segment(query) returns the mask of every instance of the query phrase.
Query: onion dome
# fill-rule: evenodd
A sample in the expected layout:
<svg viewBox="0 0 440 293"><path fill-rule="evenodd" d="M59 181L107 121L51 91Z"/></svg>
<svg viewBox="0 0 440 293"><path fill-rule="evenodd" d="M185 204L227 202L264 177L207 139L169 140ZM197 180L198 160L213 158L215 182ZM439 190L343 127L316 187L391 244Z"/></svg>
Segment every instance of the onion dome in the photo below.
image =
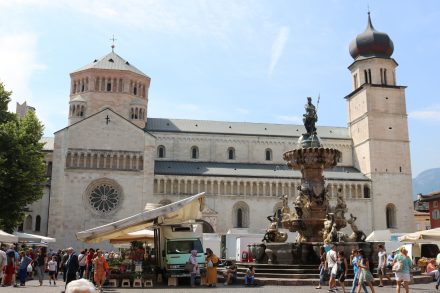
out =
<svg viewBox="0 0 440 293"><path fill-rule="evenodd" d="M371 20L370 16L370 12L368 12L368 22L366 30L360 34L350 43L349 48L350 55L355 59L373 57L389 58L392 54L394 50L394 46L392 41L389 36L385 33L377 31L373 26Z"/></svg>

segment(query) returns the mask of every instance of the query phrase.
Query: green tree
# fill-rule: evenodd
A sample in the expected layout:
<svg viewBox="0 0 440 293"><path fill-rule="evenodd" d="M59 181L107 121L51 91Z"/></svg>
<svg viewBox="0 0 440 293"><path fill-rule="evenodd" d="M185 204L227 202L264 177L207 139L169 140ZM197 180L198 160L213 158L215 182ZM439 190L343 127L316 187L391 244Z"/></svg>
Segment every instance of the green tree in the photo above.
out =
<svg viewBox="0 0 440 293"><path fill-rule="evenodd" d="M11 92L6 91L3 84L0 81L0 229L11 232L23 221L25 213L28 209L28 205L42 197L44 185L46 181L43 149L43 145L40 141L43 134L43 126L31 110L24 118L20 118L16 115L7 111L7 106L10 101Z"/></svg>

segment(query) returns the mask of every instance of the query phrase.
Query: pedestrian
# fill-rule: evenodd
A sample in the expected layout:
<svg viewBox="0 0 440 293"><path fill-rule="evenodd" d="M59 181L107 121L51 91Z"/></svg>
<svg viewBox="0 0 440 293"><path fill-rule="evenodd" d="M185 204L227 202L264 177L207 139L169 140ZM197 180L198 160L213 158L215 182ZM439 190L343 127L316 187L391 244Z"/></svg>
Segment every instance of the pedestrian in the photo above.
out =
<svg viewBox="0 0 440 293"><path fill-rule="evenodd" d="M79 268L79 278L83 278L84 273L86 269L87 253L87 249L83 250L82 250L78 256Z"/></svg>
<svg viewBox="0 0 440 293"><path fill-rule="evenodd" d="M42 286L43 284L45 269L47 266L47 260L46 251L44 247L40 247L40 248L38 251L35 261L35 267L38 277L39 282L39 286Z"/></svg>
<svg viewBox="0 0 440 293"><path fill-rule="evenodd" d="M5 267L7 262L7 258L6 253L3 249L2 251L2 247L0 247L0 284L3 284L3 271Z"/></svg>
<svg viewBox="0 0 440 293"><path fill-rule="evenodd" d="M72 247L70 247L66 249L66 250L68 257L68 258L65 265L66 267L66 287L69 282L76 280L76 274L79 268L78 260L78 256L74 251Z"/></svg>
<svg viewBox="0 0 440 293"><path fill-rule="evenodd" d="M377 273L379 277L379 286L377 287L383 287L383 279L384 277L391 281L391 279L387 274L387 267L386 269L387 261L387 254L382 244L378 245L378 264Z"/></svg>
<svg viewBox="0 0 440 293"><path fill-rule="evenodd" d="M412 263L411 259L409 258L407 254L408 252L404 246L403 246L399 249L399 253L395 256L393 264L393 271L395 271L395 277L397 285L396 290L397 293L400 293L401 284L402 282L406 293L409 293L409 284L408 286L410 279L410 270ZM439 282L437 280L436 289L438 289Z"/></svg>
<svg viewBox="0 0 440 293"><path fill-rule="evenodd" d="M65 293L95 293L96 291L94 285L89 281L85 279L81 279L70 282L68 286L67 284Z"/></svg>
<svg viewBox="0 0 440 293"><path fill-rule="evenodd" d="M332 244L330 250L326 252L326 266L329 276L330 276L329 281L329 292L334 292L336 288L336 282L337 264L337 260L336 245Z"/></svg>
<svg viewBox="0 0 440 293"><path fill-rule="evenodd" d="M436 260L435 259L431 259L431 260L428 264L426 268L426 274L432 276L434 280L437 280L439 277L439 272L438 268L436 264Z"/></svg>
<svg viewBox="0 0 440 293"><path fill-rule="evenodd" d="M338 269L336 277L337 281L338 279L339 284L342 289L343 293L345 293L345 280L348 273L348 267L347 260L345 257L344 251L339 251L338 254Z"/></svg>
<svg viewBox="0 0 440 293"><path fill-rule="evenodd" d="M387 268L388 270L392 270L392 265L394 261L395 253L395 251L392 251L390 256L389 254L387 257Z"/></svg>
<svg viewBox="0 0 440 293"><path fill-rule="evenodd" d="M95 250L92 248L90 248L87 254L86 263L86 279L90 280L92 277L93 261Z"/></svg>
<svg viewBox="0 0 440 293"><path fill-rule="evenodd" d="M17 287L16 280L16 257L14 247L13 245L5 252L6 256L6 265L4 269L4 274L2 282L2 286L12 286Z"/></svg>
<svg viewBox="0 0 440 293"><path fill-rule="evenodd" d="M322 245L320 248L320 257L319 274L319 278L320 276L318 287L317 285L316 289L321 289L325 284L326 266L326 256L325 249Z"/></svg>
<svg viewBox="0 0 440 293"><path fill-rule="evenodd" d="M196 287L195 286L195 281L198 270L197 254L197 250L191 250L191 254L188 261L192 266L192 270L190 272L190 283L192 288Z"/></svg>
<svg viewBox="0 0 440 293"><path fill-rule="evenodd" d="M249 266L247 270L246 269L245 282L245 286L252 286L254 285L255 269L253 266Z"/></svg>
<svg viewBox="0 0 440 293"><path fill-rule="evenodd" d="M54 287L56 285L56 281L55 277L57 268L58 267L57 263L57 259L56 255L53 255L51 259L48 263L49 279L49 283L51 286L51 281L52 279L54 283Z"/></svg>
<svg viewBox="0 0 440 293"><path fill-rule="evenodd" d="M57 253L56 253L57 269L55 274L55 278L56 280L58 279L58 275L61 270L62 270L61 266L62 258L62 251L60 250L59 249Z"/></svg>
<svg viewBox="0 0 440 293"><path fill-rule="evenodd" d="M357 249L353 249L355 250L352 250L352 254L351 257L350 255L352 267L353 265L354 276L352 284L351 293L355 293L359 283L363 289L364 293L368 293L367 289L365 285L365 284L357 282L359 281L359 275L360 271L358 265L357 266L358 261L362 258L360 255L358 250Z"/></svg>
<svg viewBox="0 0 440 293"><path fill-rule="evenodd" d="M223 274L224 276L225 281L224 284L226 286L230 284L231 284L232 280L235 279L236 279L237 271L237 265L234 263L232 263Z"/></svg>
<svg viewBox="0 0 440 293"><path fill-rule="evenodd" d="M210 248L206 248L206 256L205 260L207 269L206 282L208 287L216 287L217 279L217 268L219 261L219 259L213 252Z"/></svg>
<svg viewBox="0 0 440 293"><path fill-rule="evenodd" d="M369 262L363 250L359 250L359 254L360 254L362 258L358 261L359 275L357 291L357 293L360 293L362 285L360 284L366 283L370 288L372 292L372 293L376 293L373 286L374 278L369 269Z"/></svg>
<svg viewBox="0 0 440 293"><path fill-rule="evenodd" d="M67 278L67 266L66 264L69 257L68 253L64 250L65 251L62 251L61 265L61 269L63 274L63 281L66 282Z"/></svg>
<svg viewBox="0 0 440 293"><path fill-rule="evenodd" d="M32 261L32 259L28 256L26 254L23 250L20 254L21 256L20 264L18 273L20 282L20 286L25 286L26 279L27 275L27 270L29 265L31 265Z"/></svg>
<svg viewBox="0 0 440 293"><path fill-rule="evenodd" d="M105 258L102 253L102 251L98 249L96 252L97 256L95 257L93 261L94 267L94 280L96 285L100 292L104 292L102 287L105 281L106 277L106 272L108 269L108 264Z"/></svg>

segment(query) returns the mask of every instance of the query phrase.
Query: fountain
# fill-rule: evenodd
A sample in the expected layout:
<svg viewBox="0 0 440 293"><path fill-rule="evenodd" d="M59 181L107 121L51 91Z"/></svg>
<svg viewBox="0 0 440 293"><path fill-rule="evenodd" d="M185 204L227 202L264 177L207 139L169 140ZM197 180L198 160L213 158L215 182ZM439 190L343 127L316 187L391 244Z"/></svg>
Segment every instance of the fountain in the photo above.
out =
<svg viewBox="0 0 440 293"><path fill-rule="evenodd" d="M301 172L301 183L298 188L299 192L293 203L294 210L289 209L287 196L283 196L282 220L269 216L271 223L267 229L263 240L265 243L253 249L254 258L258 261L274 264L310 264L319 262L319 248L325 242L335 242L348 255L353 247L363 248L369 255L374 251L372 244L365 243L365 234L357 228L355 222L356 218L352 214L347 222L345 215L348 209L340 189L337 193L337 202L335 206L330 207L325 181L323 174L324 170L335 167L341 158L341 152L333 148L324 148L316 132L317 112L311 98L308 96L303 119L306 132L298 138L298 148L285 152L283 157L288 167ZM292 232L299 232L295 243L286 243L287 236L285 232L281 231L280 226ZM348 223L354 232L350 235L339 232L342 228L346 227Z"/></svg>

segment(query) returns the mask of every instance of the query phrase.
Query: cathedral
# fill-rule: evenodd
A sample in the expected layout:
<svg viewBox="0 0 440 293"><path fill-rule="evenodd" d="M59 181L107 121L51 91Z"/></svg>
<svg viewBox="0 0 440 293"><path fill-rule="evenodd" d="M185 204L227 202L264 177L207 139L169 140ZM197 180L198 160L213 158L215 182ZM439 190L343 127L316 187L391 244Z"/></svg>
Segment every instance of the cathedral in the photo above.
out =
<svg viewBox="0 0 440 293"><path fill-rule="evenodd" d="M32 204L21 228L26 232L41 234L57 238L56 248L85 246L74 237L76 232L106 224L143 211L147 203L167 204L200 192L206 192L206 205L202 218L206 232L225 233L232 228L241 228L259 232L269 224L266 217L275 213L282 207L282 196L287 194L290 207L299 193L301 173L288 169L282 157L284 152L296 148L299 136L306 131L302 125L235 122L148 117L150 77L120 56L112 48L111 52L71 73L68 125L57 131L52 138L44 138L47 169L49 180L42 199ZM324 172L331 205L335 205L337 193L340 189L350 212L358 218L357 225L367 234L374 230L390 229L394 232L410 232L416 228L413 220L411 168L405 93L405 86L398 85L396 72L397 62L391 57L394 49L392 40L387 34L375 30L369 15L366 29L351 42L348 49L354 61L348 67L352 82L347 88L348 127L317 126L323 146L340 150L343 156L337 166Z"/></svg>

